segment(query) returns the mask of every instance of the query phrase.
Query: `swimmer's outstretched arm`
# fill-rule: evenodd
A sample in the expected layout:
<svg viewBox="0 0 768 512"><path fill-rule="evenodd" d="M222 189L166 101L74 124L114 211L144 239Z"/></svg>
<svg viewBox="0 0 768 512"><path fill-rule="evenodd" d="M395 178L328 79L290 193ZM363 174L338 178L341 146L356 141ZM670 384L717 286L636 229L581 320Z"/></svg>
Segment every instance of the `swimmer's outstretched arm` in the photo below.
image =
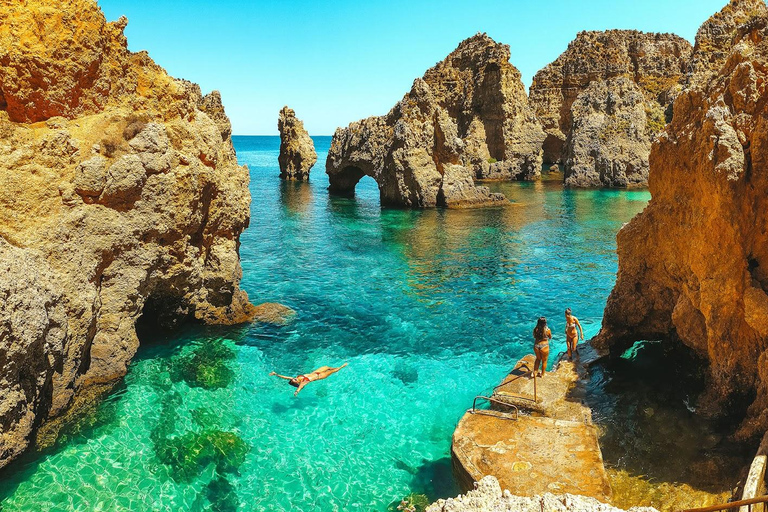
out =
<svg viewBox="0 0 768 512"><path fill-rule="evenodd" d="M284 376L276 373L276 372L272 371L274 372L270 372L269 376L276 376L282 379L288 380L292 380L294 378L292 377Z"/></svg>
<svg viewBox="0 0 768 512"><path fill-rule="evenodd" d="M299 385L297 389L294 394L294 396L297 396L300 391L304 388L309 381L305 380L303 380Z"/></svg>
<svg viewBox="0 0 768 512"><path fill-rule="evenodd" d="M583 342L584 338L583 329L579 321L575 316L574 318L575 322L580 332L580 338Z"/></svg>

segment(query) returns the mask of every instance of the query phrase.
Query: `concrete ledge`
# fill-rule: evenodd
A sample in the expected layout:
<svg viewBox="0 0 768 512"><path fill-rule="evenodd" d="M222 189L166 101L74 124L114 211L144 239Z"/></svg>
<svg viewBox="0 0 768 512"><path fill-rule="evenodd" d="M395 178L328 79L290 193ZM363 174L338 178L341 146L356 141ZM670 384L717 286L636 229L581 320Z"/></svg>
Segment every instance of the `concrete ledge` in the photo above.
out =
<svg viewBox="0 0 768 512"><path fill-rule="evenodd" d="M751 499L762 496L766 494L765 474L767 458L766 455L757 455L753 460L744 488L741 500ZM751 507L752 512L765 512L765 504L756 504ZM742 506L739 512L748 512L748 506Z"/></svg>

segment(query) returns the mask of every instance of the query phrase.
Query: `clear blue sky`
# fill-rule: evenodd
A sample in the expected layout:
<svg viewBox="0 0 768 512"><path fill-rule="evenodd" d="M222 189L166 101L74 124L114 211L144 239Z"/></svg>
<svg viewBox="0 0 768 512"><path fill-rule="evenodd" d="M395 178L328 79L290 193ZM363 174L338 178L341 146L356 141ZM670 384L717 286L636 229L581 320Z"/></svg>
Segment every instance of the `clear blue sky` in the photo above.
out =
<svg viewBox="0 0 768 512"><path fill-rule="evenodd" d="M480 31L511 47L511 62L520 70L527 88L535 72L556 58L580 30L629 29L657 32L673 32L692 42L699 25L728 2L723 0L502 0L429 2L417 0L298 1L294 0L100 0L100 4L110 22L125 14L130 19L126 31L131 51L148 50L152 58L172 75L199 83L204 92L220 89L235 134L276 134L277 113L285 103L294 109L312 135L331 135L335 128L364 117L386 113L411 87L412 81L452 51L460 41Z"/></svg>

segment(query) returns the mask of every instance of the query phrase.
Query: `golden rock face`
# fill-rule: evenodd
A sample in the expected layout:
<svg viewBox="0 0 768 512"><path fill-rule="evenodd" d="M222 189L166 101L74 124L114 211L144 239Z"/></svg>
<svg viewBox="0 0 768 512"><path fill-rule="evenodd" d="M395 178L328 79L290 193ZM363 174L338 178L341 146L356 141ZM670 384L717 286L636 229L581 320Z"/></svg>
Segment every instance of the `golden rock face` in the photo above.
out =
<svg viewBox="0 0 768 512"><path fill-rule="evenodd" d="M707 55L708 46L697 40L693 63L710 63L711 71L703 72L695 65L689 87L675 100L673 119L651 150L649 182L652 198L647 208L620 231L618 238L619 271L617 283L609 298L598 343L619 351L638 339L658 339L684 343L709 363L709 386L699 405L699 410L710 414L738 416L751 401L738 435L745 439L762 435L768 426L768 293L768 160L767 92L768 70L768 13L763 2L735 1L704 24L699 34L728 32L729 47L718 46L717 55Z"/></svg>
<svg viewBox="0 0 768 512"><path fill-rule="evenodd" d="M530 102L547 135L543 144L544 162L565 164L566 182L572 186L625 186L647 183L649 143L659 130L651 129L646 133L646 111L661 129L664 124L663 112L679 90L690 62L692 48L689 42L674 34L646 33L635 30L580 31L563 54L534 75L530 91ZM602 133L619 142L618 147L606 149L606 143L598 147L602 163L593 161L583 149L586 140L597 140ZM618 110L604 104L612 97L621 98ZM633 126L642 123L641 129L632 131L618 126L628 121ZM621 176L614 176L610 168L622 167ZM626 99L637 94L643 96L642 101ZM605 120L602 126L595 121L597 116Z"/></svg>
<svg viewBox="0 0 768 512"><path fill-rule="evenodd" d="M135 325L140 316L168 325L188 316L207 323L232 323L251 320L255 310L238 284L242 273L238 254L239 236L249 221L248 170L238 165L230 137L231 128L217 91L203 97L197 85L170 77L144 53L129 53L122 33L126 20L108 24L95 2L88 0L2 2L0 13L0 264L6 270L0 278L0 296L16 298L0 302L0 467L24 450L38 423L67 409L75 393L85 386L121 378L139 345Z"/></svg>

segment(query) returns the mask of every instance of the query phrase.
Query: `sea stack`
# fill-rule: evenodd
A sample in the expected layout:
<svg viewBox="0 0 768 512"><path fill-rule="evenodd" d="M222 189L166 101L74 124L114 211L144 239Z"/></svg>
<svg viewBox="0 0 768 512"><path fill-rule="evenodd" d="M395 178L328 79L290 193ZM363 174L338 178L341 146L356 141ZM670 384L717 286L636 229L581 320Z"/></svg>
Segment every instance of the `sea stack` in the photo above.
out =
<svg viewBox="0 0 768 512"><path fill-rule="evenodd" d="M126 18L108 24L94 0L32 0L0 4L0 233L0 468L17 456L31 443L40 424L62 413L85 387L121 378L139 345L135 323L172 325L187 318L206 323L236 323L251 319L254 308L238 285L242 274L238 253L239 236L249 222L248 168L238 165L230 137L231 128L217 92L204 96L197 85L170 77L144 52L130 53L124 33Z"/></svg>
<svg viewBox="0 0 768 512"><path fill-rule="evenodd" d="M692 47L687 41L673 34L645 33L633 30L581 31L563 54L536 74L530 89L530 102L547 133L543 148L543 162L562 164L566 184L573 186L619 186L646 185L648 173L648 158L651 142L667 123L667 108L679 91L690 61Z"/></svg>
<svg viewBox="0 0 768 512"><path fill-rule="evenodd" d="M707 363L708 385L696 408L704 414L738 416L747 413L736 436L742 439L758 438L768 429L768 210L768 90L768 11L762 0L733 1L704 24L697 34L690 86L675 99L673 119L650 151L650 189L652 197L646 209L618 232L619 264L617 281L607 303L601 332L594 343L619 354L637 340L661 340L666 344L684 344ZM713 33L717 36L717 46L709 44Z"/></svg>
<svg viewBox="0 0 768 512"><path fill-rule="evenodd" d="M278 125L281 141L279 157L280 179L292 181L308 181L310 170L317 160L317 156L312 139L304 128L303 122L296 117L294 110L284 106L279 113Z"/></svg>
<svg viewBox="0 0 768 512"><path fill-rule="evenodd" d="M475 179L502 179L529 180L539 176L541 165L541 145L544 139L544 132L530 107L517 69L509 63L509 46L497 43L485 34L478 34L460 43L448 57L414 81L411 91L385 116L369 117L335 132L326 165L332 192L343 194L352 193L358 181L367 174L378 182L382 204L411 207L467 207L506 204L505 198L473 183Z"/></svg>

